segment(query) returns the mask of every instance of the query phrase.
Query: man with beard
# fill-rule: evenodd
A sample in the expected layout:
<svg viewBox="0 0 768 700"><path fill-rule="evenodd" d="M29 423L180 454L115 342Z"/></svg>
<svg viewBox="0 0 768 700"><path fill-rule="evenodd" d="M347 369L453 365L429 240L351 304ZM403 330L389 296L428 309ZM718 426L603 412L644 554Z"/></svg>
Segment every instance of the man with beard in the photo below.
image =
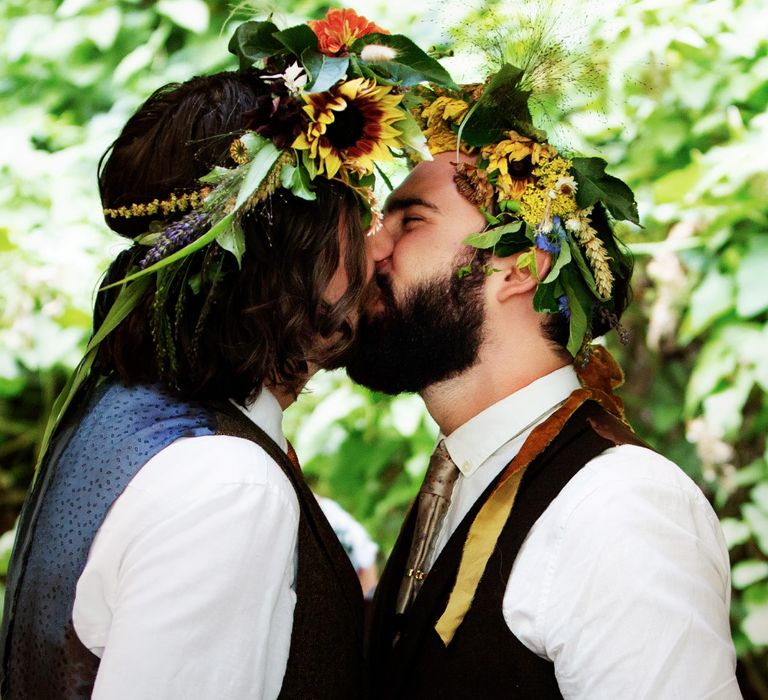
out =
<svg viewBox="0 0 768 700"><path fill-rule="evenodd" d="M643 444L629 428L614 390L622 374L605 350L588 342L617 324L628 298L631 260L617 244L607 217L637 219L631 191L593 158L564 158L531 125L524 99L514 99L513 71L506 67L485 86L427 96L422 114L435 160L419 164L386 203L383 229L373 238L379 297L365 312L348 365L349 377L378 391L420 393L442 433L419 495L404 525L377 590L368 645L373 697L383 698L738 698L734 650L729 631L729 560L719 522L700 490L678 467Z"/></svg>

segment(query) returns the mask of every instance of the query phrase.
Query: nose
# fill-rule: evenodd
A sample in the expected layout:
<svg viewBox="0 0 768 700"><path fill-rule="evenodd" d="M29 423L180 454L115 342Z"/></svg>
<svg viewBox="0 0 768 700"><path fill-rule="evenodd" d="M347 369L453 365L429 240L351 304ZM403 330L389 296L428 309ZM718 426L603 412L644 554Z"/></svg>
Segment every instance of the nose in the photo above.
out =
<svg viewBox="0 0 768 700"><path fill-rule="evenodd" d="M372 256L374 262L377 266L383 261L391 257L394 248L395 238L388 223L387 217L384 218L378 227L374 227L368 238L370 255Z"/></svg>

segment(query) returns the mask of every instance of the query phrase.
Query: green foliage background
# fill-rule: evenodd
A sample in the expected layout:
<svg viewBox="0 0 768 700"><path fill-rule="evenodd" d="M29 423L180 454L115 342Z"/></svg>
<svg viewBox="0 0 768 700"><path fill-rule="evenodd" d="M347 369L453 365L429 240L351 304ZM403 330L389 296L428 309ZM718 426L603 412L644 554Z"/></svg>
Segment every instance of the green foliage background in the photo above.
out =
<svg viewBox="0 0 768 700"><path fill-rule="evenodd" d="M622 230L637 254L635 304L625 321L634 339L628 348L615 348L628 375L623 397L639 432L690 474L710 497L722 521L732 556L734 593L732 623L737 650L754 697L768 698L768 317L768 47L762 0L639 0L634 2L557 4L569 28L577 27L590 71L580 90L564 79L557 122L549 124L558 144L589 155L602 155L637 192L644 229ZM0 331L0 532L0 568L7 564L14 521L28 485L46 413L89 332L91 299L100 272L120 248L101 221L94 175L98 159L132 111L157 86L203 72L236 67L226 48L231 7L222 0L5 0L0 9ZM360 390L338 373L316 377L306 395L286 413L286 427L318 492L332 496L364 523L386 554L393 542L405 509L418 488L437 431L416 396L386 397ZM415 10L402 4L363 0L355 8L391 30L407 32L424 46L455 41L460 49L477 43L508 49L497 27L520 22L509 14L511 3L441 4ZM285 22L323 15L328 5L316 0L301 0L281 9ZM463 55L446 59L446 65L467 80L479 64Z"/></svg>

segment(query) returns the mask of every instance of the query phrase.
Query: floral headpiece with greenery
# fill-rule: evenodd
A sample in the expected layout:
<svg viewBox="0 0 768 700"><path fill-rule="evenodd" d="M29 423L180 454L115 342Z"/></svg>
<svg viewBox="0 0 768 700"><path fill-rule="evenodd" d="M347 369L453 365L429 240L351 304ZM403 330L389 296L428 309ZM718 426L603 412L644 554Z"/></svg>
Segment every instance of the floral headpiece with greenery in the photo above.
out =
<svg viewBox="0 0 768 700"><path fill-rule="evenodd" d="M261 67L261 80L270 87L257 108L246 114L245 133L233 142L230 151L237 168L216 167L199 181L203 187L199 192L173 195L168 199L104 210L108 217L144 216L195 209L180 222L138 239L151 247L138 271L123 281L131 281L163 267L214 241L241 260L245 241L238 222L244 213L282 187L304 200L315 199L313 183L317 177L340 180L357 192L369 226L372 222L374 169L398 155L411 158L430 157L424 138L412 114L402 104L404 89L425 80L442 87L456 87L446 70L405 36L391 35L351 9L331 9L323 19L281 30L271 21L248 21L237 27L228 47L239 59L241 71Z"/></svg>
<svg viewBox="0 0 768 700"><path fill-rule="evenodd" d="M272 21L248 21L237 28L228 47L238 58L241 70L260 68L259 77L269 88L257 108L245 115L244 133L232 142L230 152L235 168L217 167L201 179L199 192L172 194L169 198L103 210L107 218L160 217L187 211L183 217L170 223L157 222L152 231L136 239L148 248L137 268L112 286L120 288L116 299L86 348L86 354L54 404L39 456L43 458L51 435L94 364L99 344L134 310L156 276L158 297L162 295L163 280L172 265L212 244L234 255L239 265L245 250L245 237L240 222L246 213L282 187L303 200L315 200L314 183L318 177L341 181L354 190L359 197L366 227L374 224L374 169L397 156L412 158L429 157L425 139L414 117L402 104L405 89L424 81L446 88L458 88L442 66L403 35L392 35L350 9L331 9L323 19L280 30ZM164 315L160 323L171 323Z"/></svg>
<svg viewBox="0 0 768 700"><path fill-rule="evenodd" d="M418 88L419 96L414 112L420 119L431 153L457 152L455 181L461 194L481 209L488 223L485 230L469 237L465 242L477 248L492 250L497 257L521 253L516 265L528 268L539 281L533 303L536 311L563 314L569 321L568 351L574 358L591 339L592 320L600 313L614 327L618 326L613 297L614 276L625 254L611 237L607 242L592 225L593 208L601 204L614 219L640 223L632 190L622 181L606 173L606 161L596 157L567 157L548 143L546 133L534 127L529 106L530 90L525 88L525 71L507 63L484 83L461 86L458 90ZM552 267L544 279L539 279L536 264L536 248L552 254ZM474 164L459 160L459 151L477 157Z"/></svg>

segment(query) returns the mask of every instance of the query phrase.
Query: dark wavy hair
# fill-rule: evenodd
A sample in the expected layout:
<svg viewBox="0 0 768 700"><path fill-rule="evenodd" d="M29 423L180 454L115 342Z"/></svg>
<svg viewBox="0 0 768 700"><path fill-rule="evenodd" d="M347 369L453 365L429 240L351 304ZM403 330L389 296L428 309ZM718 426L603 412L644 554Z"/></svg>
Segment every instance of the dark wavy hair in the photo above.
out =
<svg viewBox="0 0 768 700"><path fill-rule="evenodd" d="M281 189L247 213L242 222L247 245L240 269L234 256L213 244L152 276L150 288L134 311L100 345L94 371L114 375L127 384L165 382L186 398L245 400L256 395L265 381L297 393L305 381L309 364L334 365L352 340L352 316L359 308L366 268L359 200L352 190L343 184L318 178L315 201L302 200ZM103 207L114 208L199 189L198 179L216 165L233 167L228 146L241 133L246 113L263 108L269 90L256 73L225 72L159 88L134 114L99 163L99 185ZM147 248L136 244L116 257L102 281L102 287L122 279L143 257ZM148 231L153 217L107 218L109 227L130 239ZM117 287L98 291L94 313L94 329L98 329L117 296ZM340 267L349 286L337 301L325 301L325 292ZM182 215L165 217L165 224Z"/></svg>
<svg viewBox="0 0 768 700"><path fill-rule="evenodd" d="M618 327L622 315L631 302L632 292L630 284L634 265L633 257L620 241L616 238L604 207L600 202L594 205L591 217L591 224L613 262L611 269L614 275L611 299L593 312L591 326L586 330L591 338L597 338ZM566 349L570 330L568 318L558 313L545 315L541 324L544 337L564 352L564 357L570 357Z"/></svg>

